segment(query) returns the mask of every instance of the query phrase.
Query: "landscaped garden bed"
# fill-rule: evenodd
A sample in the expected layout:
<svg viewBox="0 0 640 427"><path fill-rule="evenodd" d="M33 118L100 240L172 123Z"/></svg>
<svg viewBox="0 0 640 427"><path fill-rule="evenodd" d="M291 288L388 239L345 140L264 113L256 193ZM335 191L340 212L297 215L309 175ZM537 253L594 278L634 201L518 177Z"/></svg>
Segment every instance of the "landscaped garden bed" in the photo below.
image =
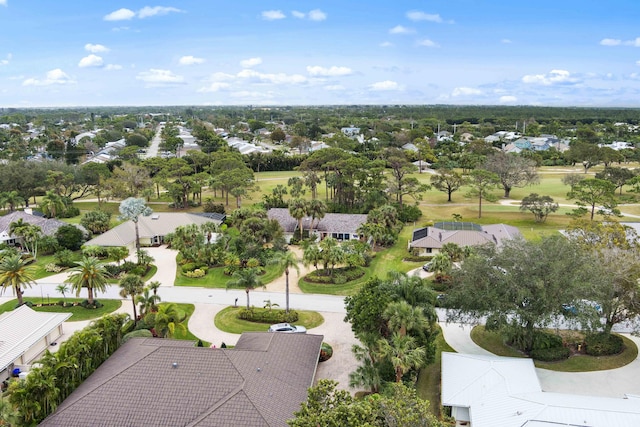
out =
<svg viewBox="0 0 640 427"><path fill-rule="evenodd" d="M225 332L240 334L244 332L257 332L266 331L269 325L275 323L281 323L265 320L260 322L247 320L240 318L240 314L247 309L231 306L220 311L215 317L214 321L216 328ZM320 325L324 322L324 318L319 313L312 311L296 311L298 318L296 324L301 325L309 329L314 328ZM284 312L284 310L266 309L254 307L253 310L256 312L261 311Z"/></svg>
<svg viewBox="0 0 640 427"><path fill-rule="evenodd" d="M94 308L86 308L81 304L86 300L75 298L67 298L63 300L33 297L23 297L25 303L29 304L33 310L41 312L72 313L68 321L78 321L95 319L101 317L106 314L111 313L119 309L123 302L119 300L101 299L99 302L95 300L96 305L101 305ZM17 305L17 298L0 305L0 314L5 312L14 310ZM62 301L63 306L59 305Z"/></svg>

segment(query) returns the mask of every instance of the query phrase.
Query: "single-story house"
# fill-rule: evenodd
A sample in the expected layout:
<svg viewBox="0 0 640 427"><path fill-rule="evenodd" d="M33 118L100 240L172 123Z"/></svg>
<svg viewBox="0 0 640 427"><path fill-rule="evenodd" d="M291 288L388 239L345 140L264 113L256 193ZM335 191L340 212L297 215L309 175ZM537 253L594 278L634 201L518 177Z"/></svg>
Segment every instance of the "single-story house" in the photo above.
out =
<svg viewBox="0 0 640 427"><path fill-rule="evenodd" d="M358 239L360 238L358 231L359 227L367 220L367 215L361 214L326 213L322 219L313 221L313 234L318 235L321 240L327 237L331 237L343 241ZM267 214L268 218L277 220L284 232L285 239L289 242L295 233L300 234L298 228L299 224L297 220L291 216L287 208L273 208L268 210ZM310 230L312 217L304 217L302 224L303 230Z"/></svg>
<svg viewBox="0 0 640 427"><path fill-rule="evenodd" d="M29 365L35 360L53 343L63 334L62 324L70 317L72 313L58 313L36 312L24 304L16 309L0 315L0 382L11 376L13 369L29 370Z"/></svg>
<svg viewBox="0 0 640 427"><path fill-rule="evenodd" d="M515 227L509 225L503 224L480 225L472 223L460 222L443 222L435 224L433 227L424 227L413 230L412 238L408 245L409 250L414 250L420 255L434 254L439 252L443 245L447 243L454 243L459 246L463 247L468 246L477 246L489 243L495 244L501 246L504 240L517 238L522 236L519 230Z"/></svg>
<svg viewBox="0 0 640 427"><path fill-rule="evenodd" d="M456 426L481 427L543 427L548 426L631 427L640 426L640 396L628 395L624 398L609 398L546 392L542 391L532 359L502 357L491 355L477 355L443 352L442 357L441 395L442 405L452 407L451 416L456 419Z"/></svg>
<svg viewBox="0 0 640 427"><path fill-rule="evenodd" d="M168 234L174 232L178 227L192 224L201 225L206 223L213 222L219 225L223 223L226 217L224 214L210 213L200 214L196 214L181 212L174 213L166 212L161 212L146 216L139 216L138 226L141 246L158 246L164 243L164 237ZM95 245L98 246L126 246L132 248L135 246L135 226L133 221L127 221L100 235L86 242L87 246Z"/></svg>
<svg viewBox="0 0 640 427"><path fill-rule="evenodd" d="M134 338L125 343L62 403L53 414L43 421L40 426L83 427L96 424L112 426L284 426L307 398L307 389L313 384L323 335L251 332L242 334L234 349L195 347L193 342L153 338Z"/></svg>
<svg viewBox="0 0 640 427"><path fill-rule="evenodd" d="M50 219L40 215L35 214L29 207L23 211L15 211L3 216L0 216L0 243L5 243L9 245L14 245L20 242L20 238L13 235L9 232L10 226L11 223L19 221L21 219L26 223L40 227L44 236L55 236L55 235L59 227L68 225L70 224L53 218ZM80 225L74 225L78 228L86 235L88 231Z"/></svg>

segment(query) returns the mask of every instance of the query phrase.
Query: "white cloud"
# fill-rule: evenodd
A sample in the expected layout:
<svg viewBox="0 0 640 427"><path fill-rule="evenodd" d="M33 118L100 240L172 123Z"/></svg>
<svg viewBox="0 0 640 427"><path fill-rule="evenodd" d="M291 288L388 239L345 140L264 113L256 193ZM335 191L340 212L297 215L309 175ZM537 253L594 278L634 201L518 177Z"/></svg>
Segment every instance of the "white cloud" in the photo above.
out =
<svg viewBox="0 0 640 427"><path fill-rule="evenodd" d="M7 0L0 0L0 5L7 6Z"/></svg>
<svg viewBox="0 0 640 427"><path fill-rule="evenodd" d="M58 68L59 69L54 69L47 72L44 79L40 80L35 78L30 78L23 81L22 86L41 86L70 84L75 83L64 71Z"/></svg>
<svg viewBox="0 0 640 427"><path fill-rule="evenodd" d="M284 19L286 16L279 10L266 10L268 11L263 11L261 14L263 19L266 20L270 20L268 21L275 20Z"/></svg>
<svg viewBox="0 0 640 427"><path fill-rule="evenodd" d="M5 59L0 60L0 65L8 65L12 58L12 54L10 53L8 53Z"/></svg>
<svg viewBox="0 0 640 427"><path fill-rule="evenodd" d="M201 64L205 62L205 59L189 55L187 56L183 56L179 59L179 63L182 65L190 65Z"/></svg>
<svg viewBox="0 0 640 427"><path fill-rule="evenodd" d="M522 77L522 82L530 84L538 84L546 86L558 84L574 84L578 82L577 78L571 76L571 72L564 70L551 70L548 74L544 74L526 75Z"/></svg>
<svg viewBox="0 0 640 427"><path fill-rule="evenodd" d="M306 14L302 12L294 10L294 11L291 12L292 16L299 19L304 19L306 16Z"/></svg>
<svg viewBox="0 0 640 427"><path fill-rule="evenodd" d="M100 53L109 52L109 49L103 45L99 44L95 44L87 43L84 47L86 51L93 53Z"/></svg>
<svg viewBox="0 0 640 427"><path fill-rule="evenodd" d="M101 67L103 64L103 58L99 56L92 54L89 55L85 57L84 57L79 61L78 66L79 67L83 68L90 67Z"/></svg>
<svg viewBox="0 0 640 427"><path fill-rule="evenodd" d="M115 64L107 64L105 68L107 70L121 70L123 67L121 65Z"/></svg>
<svg viewBox="0 0 640 427"><path fill-rule="evenodd" d="M393 44L393 43L386 41L381 43L380 42L379 46L384 48L389 47L395 46Z"/></svg>
<svg viewBox="0 0 640 427"><path fill-rule="evenodd" d="M389 34L410 34L414 32L414 30L403 26L401 25L397 25L389 30Z"/></svg>
<svg viewBox="0 0 640 427"><path fill-rule="evenodd" d="M313 9L315 10L311 10L308 14L309 19L313 21L322 21L326 20L327 16L327 14L319 9Z"/></svg>
<svg viewBox="0 0 640 427"><path fill-rule="evenodd" d="M439 47L441 46L437 43L429 39L425 39L417 42L418 46L429 47Z"/></svg>
<svg viewBox="0 0 640 427"><path fill-rule="evenodd" d="M259 57L253 57L255 58L251 58L240 61L240 64L242 68L250 68L261 64L263 60Z"/></svg>
<svg viewBox="0 0 640 427"><path fill-rule="evenodd" d="M439 14L430 14L420 11L409 11L406 15L409 20L416 21L426 21L438 23L442 23L444 21Z"/></svg>
<svg viewBox="0 0 640 427"><path fill-rule="evenodd" d="M369 89L373 91L390 91L401 90L400 86L397 82L389 80L385 80L385 81L376 82L370 85Z"/></svg>
<svg viewBox="0 0 640 427"><path fill-rule="evenodd" d="M136 77L136 79L143 81L147 84L148 87L153 86L158 86L178 84L184 84L184 77L179 75L173 74L170 70L158 69L149 69L149 71L140 72Z"/></svg>
<svg viewBox="0 0 640 427"><path fill-rule="evenodd" d="M511 44L512 42L512 40L508 39L504 38L506 39L502 39L501 42L501 43L506 44Z"/></svg>
<svg viewBox="0 0 640 427"><path fill-rule="evenodd" d="M248 81L258 83L285 84L299 84L307 82L307 77L297 74L293 74L289 75L284 73L262 73L249 69L244 69L237 74L237 78Z"/></svg>
<svg viewBox="0 0 640 427"><path fill-rule="evenodd" d="M198 89L198 92L202 93L211 92L217 92L221 90L229 89L232 86L228 83L222 82L214 82L209 85L209 86Z"/></svg>
<svg viewBox="0 0 640 427"><path fill-rule="evenodd" d="M624 42L624 44L629 46L640 47L640 37L637 38L633 40L629 40Z"/></svg>
<svg viewBox="0 0 640 427"><path fill-rule="evenodd" d="M215 72L217 73L212 74L210 80L215 82L222 81L230 81L235 79L235 75L219 72Z"/></svg>
<svg viewBox="0 0 640 427"><path fill-rule="evenodd" d="M460 96L481 95L482 91L478 89L474 88L466 87L456 87L452 92L451 96L456 97Z"/></svg>
<svg viewBox="0 0 640 427"><path fill-rule="evenodd" d="M106 21L112 21L129 20L135 17L135 12L129 9L125 8L121 8L121 9L115 11L107 15L102 18Z"/></svg>
<svg viewBox="0 0 640 427"><path fill-rule="evenodd" d="M164 15L171 13L183 12L182 10L172 7L154 6L156 7L145 6L145 7L136 12L126 8L119 9L103 17L104 21L113 21L130 20L136 17L140 19L148 18L148 17Z"/></svg>
<svg viewBox="0 0 640 427"><path fill-rule="evenodd" d="M617 46L621 44L622 44L622 40L618 39L605 38L600 41L600 45L607 46Z"/></svg>
<svg viewBox="0 0 640 427"><path fill-rule="evenodd" d="M326 85L328 86L324 86L324 89L328 91L341 91L345 90L345 87L341 85Z"/></svg>
<svg viewBox="0 0 640 427"><path fill-rule="evenodd" d="M517 102L517 97L509 95L504 95L499 98L499 102L504 104L505 103L513 103Z"/></svg>
<svg viewBox="0 0 640 427"><path fill-rule="evenodd" d="M231 93L230 96L234 98L273 98L273 94L271 93L266 93L254 91L239 91L237 92Z"/></svg>
<svg viewBox="0 0 640 427"><path fill-rule="evenodd" d="M324 67L320 66L307 66L306 69L308 73L312 76L344 76L352 74L354 72L350 68L341 66L333 66L329 68Z"/></svg>
<svg viewBox="0 0 640 427"><path fill-rule="evenodd" d="M174 7L168 7L158 6L152 7L146 6L139 10L137 14L138 18L142 19L154 16L166 15L170 13L177 13L183 11Z"/></svg>

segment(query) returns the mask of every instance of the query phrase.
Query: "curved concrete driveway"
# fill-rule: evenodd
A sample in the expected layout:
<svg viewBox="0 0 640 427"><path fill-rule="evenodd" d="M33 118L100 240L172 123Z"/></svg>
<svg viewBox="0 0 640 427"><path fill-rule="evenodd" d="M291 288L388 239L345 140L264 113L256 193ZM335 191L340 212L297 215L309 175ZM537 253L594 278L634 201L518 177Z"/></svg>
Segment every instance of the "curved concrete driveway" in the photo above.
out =
<svg viewBox="0 0 640 427"><path fill-rule="evenodd" d="M632 363L617 369L602 371L573 373L569 372L560 372L537 368L536 371L543 391L552 392L620 398L627 394L640 395L640 359L636 358ZM491 353L476 345L470 338L470 332L473 326L456 323L448 323L440 322L445 340L455 350L460 353L487 355ZM629 334L623 334L628 338L634 341L640 349L640 339Z"/></svg>

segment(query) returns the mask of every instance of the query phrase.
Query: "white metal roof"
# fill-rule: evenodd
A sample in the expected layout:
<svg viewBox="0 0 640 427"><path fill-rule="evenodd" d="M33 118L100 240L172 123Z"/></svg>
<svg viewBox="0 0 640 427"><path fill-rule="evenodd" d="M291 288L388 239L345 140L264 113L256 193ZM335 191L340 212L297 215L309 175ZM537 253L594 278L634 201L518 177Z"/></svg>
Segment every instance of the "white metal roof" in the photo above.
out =
<svg viewBox="0 0 640 427"><path fill-rule="evenodd" d="M38 312L33 310L27 306L23 305L13 311L7 312L0 316L0 370L4 370L7 367L71 316L71 313L54 313Z"/></svg>
<svg viewBox="0 0 640 427"><path fill-rule="evenodd" d="M623 399L542 392L533 364L530 359L507 358L496 356L442 353L442 405L469 408L472 427L548 427L561 425L566 426L601 427L635 427L640 426L640 399L634 396Z"/></svg>

